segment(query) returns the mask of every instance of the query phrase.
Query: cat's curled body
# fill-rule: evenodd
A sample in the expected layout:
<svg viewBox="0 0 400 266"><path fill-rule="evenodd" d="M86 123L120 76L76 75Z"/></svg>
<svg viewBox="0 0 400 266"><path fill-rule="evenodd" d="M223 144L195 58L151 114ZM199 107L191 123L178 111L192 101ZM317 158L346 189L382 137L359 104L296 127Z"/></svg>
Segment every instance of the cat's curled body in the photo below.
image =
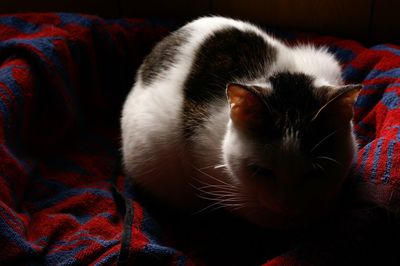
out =
<svg viewBox="0 0 400 266"><path fill-rule="evenodd" d="M173 206L198 210L208 206L212 209L221 206L256 224L267 227L290 227L305 223L324 212L335 197L348 171L356 150L351 121L353 111L352 107L360 87L343 85L340 66L333 56L324 48L316 48L310 45L288 46L249 23L221 17L204 17L187 24L162 40L144 61L137 74L135 83L124 104L121 121L123 161L125 172L135 183L158 198Z"/></svg>

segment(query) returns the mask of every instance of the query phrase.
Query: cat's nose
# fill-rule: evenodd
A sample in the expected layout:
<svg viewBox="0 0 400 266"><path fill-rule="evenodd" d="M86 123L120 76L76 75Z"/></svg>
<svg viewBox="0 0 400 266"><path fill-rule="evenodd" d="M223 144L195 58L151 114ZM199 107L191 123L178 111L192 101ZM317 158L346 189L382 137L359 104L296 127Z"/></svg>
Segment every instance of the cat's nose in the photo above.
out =
<svg viewBox="0 0 400 266"><path fill-rule="evenodd" d="M265 207L271 211L272 211L277 214L287 217L295 217L301 215L302 211L301 208L298 208L295 203L290 200L284 199L274 199L269 201L269 202Z"/></svg>

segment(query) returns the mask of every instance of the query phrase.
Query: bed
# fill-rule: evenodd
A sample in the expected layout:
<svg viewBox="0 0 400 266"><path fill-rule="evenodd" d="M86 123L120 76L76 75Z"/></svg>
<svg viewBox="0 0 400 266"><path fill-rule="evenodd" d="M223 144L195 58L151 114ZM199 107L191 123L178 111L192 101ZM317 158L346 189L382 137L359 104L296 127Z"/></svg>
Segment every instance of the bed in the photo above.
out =
<svg viewBox="0 0 400 266"><path fill-rule="evenodd" d="M400 255L393 241L399 241L400 172L400 46L393 44L364 45L354 40L312 34L275 31L289 43L306 42L329 46L343 65L345 80L350 83L363 83L363 88L355 105L354 129L361 146L349 179L345 185L342 197L342 207L336 218L303 232L284 232L262 231L228 215L210 212L207 216L188 216L158 205L129 184L120 168L120 156L119 117L122 104L133 83L135 71L155 43L177 26L162 20L126 19L106 20L96 16L70 13L0 15L0 264L25 265L262 265L399 265Z"/></svg>

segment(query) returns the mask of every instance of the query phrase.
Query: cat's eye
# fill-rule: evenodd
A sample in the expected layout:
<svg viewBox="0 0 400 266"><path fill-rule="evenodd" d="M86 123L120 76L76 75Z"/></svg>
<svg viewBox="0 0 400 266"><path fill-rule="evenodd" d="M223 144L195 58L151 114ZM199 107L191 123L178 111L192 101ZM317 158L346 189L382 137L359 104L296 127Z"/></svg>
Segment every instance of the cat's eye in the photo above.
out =
<svg viewBox="0 0 400 266"><path fill-rule="evenodd" d="M257 164L250 164L249 167L250 171L252 176L266 178L275 178L276 176L274 172L270 169L259 165Z"/></svg>

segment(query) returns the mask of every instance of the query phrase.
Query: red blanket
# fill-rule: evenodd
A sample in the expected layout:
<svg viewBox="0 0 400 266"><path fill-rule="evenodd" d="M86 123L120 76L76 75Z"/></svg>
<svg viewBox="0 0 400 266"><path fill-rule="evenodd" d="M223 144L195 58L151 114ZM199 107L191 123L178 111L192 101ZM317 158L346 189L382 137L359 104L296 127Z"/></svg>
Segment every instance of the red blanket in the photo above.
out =
<svg viewBox="0 0 400 266"><path fill-rule="evenodd" d="M154 43L170 31L164 23L135 19L107 21L93 16L70 14L27 14L0 16L0 264L66 265L109 264L163 265L386 265L399 262L396 248L388 240L399 240L400 223L398 219L400 167L400 97L400 47L393 45L378 45L367 48L354 41L328 37L284 35L290 41L306 41L328 45L344 65L344 77L348 82L363 83L364 87L356 104L355 128L361 147L352 175L356 182L346 184L341 210L331 220L300 233L268 232L262 231L228 215L213 213L202 216L187 216L159 206L127 184L119 171L119 116L122 103L133 82L135 71Z"/></svg>

